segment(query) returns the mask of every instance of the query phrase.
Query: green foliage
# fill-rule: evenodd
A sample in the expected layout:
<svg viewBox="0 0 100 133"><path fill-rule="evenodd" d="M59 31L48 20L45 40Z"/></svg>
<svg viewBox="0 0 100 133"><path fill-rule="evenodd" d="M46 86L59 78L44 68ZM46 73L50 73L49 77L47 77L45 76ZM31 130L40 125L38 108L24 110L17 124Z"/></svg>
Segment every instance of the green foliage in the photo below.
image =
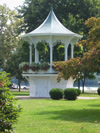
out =
<svg viewBox="0 0 100 133"><path fill-rule="evenodd" d="M6 72L10 73L10 77L13 78L11 77L16 77L18 80L19 90L20 92L20 87L21 81L24 81L22 80L26 81L26 80L22 75L22 71L23 70L19 69L19 65L22 61L22 58L20 54L16 51L17 52L12 53L10 57L7 61L5 66L4 69Z"/></svg>
<svg viewBox="0 0 100 133"><path fill-rule="evenodd" d="M18 15L15 11L11 10L5 5L4 6L0 5L0 64L3 68L4 66L6 61L10 56L13 51L15 51L15 48L19 47L18 46L18 41L20 40L18 36L19 34L19 30L18 30L21 23L23 19L21 18L19 19L15 16Z"/></svg>
<svg viewBox="0 0 100 133"><path fill-rule="evenodd" d="M100 88L98 88L97 91L98 95L100 95Z"/></svg>
<svg viewBox="0 0 100 133"><path fill-rule="evenodd" d="M48 62L50 58L50 53L48 44L44 41L40 41L42 42L38 42L36 46L36 48L39 52L39 56L40 62L42 59L43 63L44 61L47 62Z"/></svg>
<svg viewBox="0 0 100 133"><path fill-rule="evenodd" d="M78 46L75 45L74 48L74 57L82 57L83 53L83 46L82 45Z"/></svg>
<svg viewBox="0 0 100 133"><path fill-rule="evenodd" d="M33 71L37 71L41 68L40 67L39 63L36 63L34 62L30 65L30 69Z"/></svg>
<svg viewBox="0 0 100 133"><path fill-rule="evenodd" d="M20 45L18 46L20 46L17 50L17 54L19 55L17 55L20 60L20 64L22 62L28 62L29 60L29 51L30 53L29 47L29 43L25 41L21 40L19 43ZM32 49L33 53L32 51L32 58L34 62L34 56L35 54L34 49L34 45L32 45Z"/></svg>
<svg viewBox="0 0 100 133"><path fill-rule="evenodd" d="M54 43L55 46L53 48L53 58L54 56L53 60L56 61L63 61L64 59L65 50L64 45L62 42L58 41Z"/></svg>
<svg viewBox="0 0 100 133"><path fill-rule="evenodd" d="M52 89L51 89L49 93L51 98L55 100L58 100L63 98L63 94L64 94L63 90L59 88L54 88Z"/></svg>
<svg viewBox="0 0 100 133"><path fill-rule="evenodd" d="M65 61L61 62L63 61L55 62L53 62L53 67L56 68L57 71L59 71L57 80L58 80L59 83L61 79L62 78L66 80L69 80L67 79L72 78L76 80L80 79L82 82L83 90L82 88L82 93L84 93L84 87L86 78L92 79L96 78L95 77L93 70L90 68L93 66L88 67L88 61L89 63L88 57L90 56L85 56L82 58L78 57L76 58L72 58L64 62Z"/></svg>
<svg viewBox="0 0 100 133"><path fill-rule="evenodd" d="M16 100L14 96L10 93L9 88L7 87L10 83L9 81L8 74L5 72L0 72L0 132L3 133L7 133L5 132L9 133L13 131L13 124L17 122L17 119L19 115L19 113L21 110L20 106L15 104L15 100Z"/></svg>
<svg viewBox="0 0 100 133"><path fill-rule="evenodd" d="M96 46L100 45L100 18L93 17L89 18L86 22L85 20L85 25L89 28L91 28L89 30L87 42L88 49L92 49L95 45Z"/></svg>
<svg viewBox="0 0 100 133"><path fill-rule="evenodd" d="M4 70L9 73L10 73L10 75L11 79L12 77L16 77L18 80L19 90L20 92L20 87L21 81L27 82L25 81L27 81L22 75L22 69L19 69L19 64L22 62L28 62L29 60L29 44L25 41L21 41L23 40L19 41L19 48L17 48L15 52L13 52L7 60L5 64ZM32 52L33 50L32 55L33 60L34 58L34 47L32 44Z"/></svg>
<svg viewBox="0 0 100 133"><path fill-rule="evenodd" d="M47 70L50 66L51 65L47 62L42 62L40 65L40 69L43 70Z"/></svg>
<svg viewBox="0 0 100 133"><path fill-rule="evenodd" d="M21 69L23 71L27 71L29 68L29 63L27 62L23 62L19 64L19 69Z"/></svg>
<svg viewBox="0 0 100 133"><path fill-rule="evenodd" d="M64 98L68 100L76 100L77 98L78 93L76 89L72 88L66 88L64 91Z"/></svg>
<svg viewBox="0 0 100 133"><path fill-rule="evenodd" d="M64 53L65 49L63 45L59 45L57 49L58 53L62 56L64 56Z"/></svg>
<svg viewBox="0 0 100 133"><path fill-rule="evenodd" d="M45 50L45 46L46 48L45 42L41 41L43 42L38 42L36 46L36 47L40 54L41 53L43 52L44 54Z"/></svg>
<svg viewBox="0 0 100 133"><path fill-rule="evenodd" d="M27 62L23 62L19 64L19 69L23 70L21 71L26 71L30 69L33 71L44 70L45 70L49 69L50 65L48 62L44 62L38 63L32 62L34 63L30 64Z"/></svg>
<svg viewBox="0 0 100 133"><path fill-rule="evenodd" d="M77 91L77 95L78 97L81 93L81 90L80 89L76 89Z"/></svg>

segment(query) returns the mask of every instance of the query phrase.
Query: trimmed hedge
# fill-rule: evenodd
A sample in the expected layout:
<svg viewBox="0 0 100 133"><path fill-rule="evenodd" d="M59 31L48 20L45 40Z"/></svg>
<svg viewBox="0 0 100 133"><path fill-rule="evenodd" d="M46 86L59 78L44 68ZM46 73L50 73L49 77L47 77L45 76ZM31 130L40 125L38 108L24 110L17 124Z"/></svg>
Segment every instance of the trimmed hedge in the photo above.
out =
<svg viewBox="0 0 100 133"><path fill-rule="evenodd" d="M80 89L76 89L78 94L77 96L79 96L81 94L81 90Z"/></svg>
<svg viewBox="0 0 100 133"><path fill-rule="evenodd" d="M100 95L100 88L98 88L97 91L98 95Z"/></svg>
<svg viewBox="0 0 100 133"><path fill-rule="evenodd" d="M51 99L58 100L63 98L64 91L63 90L63 89L58 88L54 88L50 90L49 94L51 98Z"/></svg>
<svg viewBox="0 0 100 133"><path fill-rule="evenodd" d="M78 93L76 89L72 88L66 88L64 91L64 99L71 100L76 100L77 98Z"/></svg>

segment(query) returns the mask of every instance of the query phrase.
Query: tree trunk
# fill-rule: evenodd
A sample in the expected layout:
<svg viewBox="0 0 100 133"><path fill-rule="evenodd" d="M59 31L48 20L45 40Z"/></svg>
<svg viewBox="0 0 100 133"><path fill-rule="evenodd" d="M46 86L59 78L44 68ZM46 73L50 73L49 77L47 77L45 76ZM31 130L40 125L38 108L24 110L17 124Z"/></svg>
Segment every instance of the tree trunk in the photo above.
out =
<svg viewBox="0 0 100 133"><path fill-rule="evenodd" d="M84 93L84 88L85 82L85 78L83 78L82 83L82 93Z"/></svg>
<svg viewBox="0 0 100 133"><path fill-rule="evenodd" d="M80 79L78 79L78 89L80 89Z"/></svg>
<svg viewBox="0 0 100 133"><path fill-rule="evenodd" d="M82 93L84 93L84 80L82 83Z"/></svg>
<svg viewBox="0 0 100 133"><path fill-rule="evenodd" d="M19 91L20 93L21 86L21 82L22 81L18 80Z"/></svg>

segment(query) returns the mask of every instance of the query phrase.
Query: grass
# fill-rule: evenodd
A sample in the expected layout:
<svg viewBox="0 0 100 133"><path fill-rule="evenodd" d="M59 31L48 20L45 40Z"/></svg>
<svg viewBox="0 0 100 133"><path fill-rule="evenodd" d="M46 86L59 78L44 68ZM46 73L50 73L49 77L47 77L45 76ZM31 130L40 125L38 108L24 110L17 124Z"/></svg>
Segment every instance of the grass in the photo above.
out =
<svg viewBox="0 0 100 133"><path fill-rule="evenodd" d="M18 96L29 96L29 90L28 90L24 91L26 90L21 90L20 92L17 90L9 90L11 91L13 95ZM100 97L97 93L84 93L79 96L86 97Z"/></svg>
<svg viewBox="0 0 100 133"><path fill-rule="evenodd" d="M17 90L9 90L11 91L13 95L18 96L29 96L29 91L20 91L20 92Z"/></svg>
<svg viewBox="0 0 100 133"><path fill-rule="evenodd" d="M96 93L83 93L79 96L84 97L100 97L100 95L99 95Z"/></svg>
<svg viewBox="0 0 100 133"><path fill-rule="evenodd" d="M100 101L99 99L85 100L77 100L73 101L61 100L41 99L31 99L27 100L20 100L16 101L21 105L22 109L22 111L18 120L18 123L14 126L16 127L15 132L18 133L100 133Z"/></svg>

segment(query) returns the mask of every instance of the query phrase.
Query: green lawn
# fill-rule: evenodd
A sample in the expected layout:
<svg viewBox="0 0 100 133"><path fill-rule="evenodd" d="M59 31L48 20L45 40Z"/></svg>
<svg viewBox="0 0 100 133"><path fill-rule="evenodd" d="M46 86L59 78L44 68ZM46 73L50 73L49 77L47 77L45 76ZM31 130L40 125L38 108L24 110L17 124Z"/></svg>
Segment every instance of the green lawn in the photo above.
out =
<svg viewBox="0 0 100 133"><path fill-rule="evenodd" d="M29 91L27 90L28 91L21 90L21 92L20 92L17 90L11 90L12 94L16 96L29 96ZM83 93L85 94L81 94L80 96L85 97L100 97L97 93Z"/></svg>
<svg viewBox="0 0 100 133"><path fill-rule="evenodd" d="M84 97L98 97L99 99L100 95L97 94L99 93L83 93L79 96Z"/></svg>
<svg viewBox="0 0 100 133"><path fill-rule="evenodd" d="M9 90L11 91L13 95L18 96L29 96L29 91L20 91L20 92L17 90Z"/></svg>
<svg viewBox="0 0 100 133"><path fill-rule="evenodd" d="M16 133L100 133L100 99L88 100L76 100L74 101L60 100L42 99L30 99L28 100L18 100L17 103L21 105L22 109L22 111L18 120L18 123L14 126L16 127L15 132Z"/></svg>

